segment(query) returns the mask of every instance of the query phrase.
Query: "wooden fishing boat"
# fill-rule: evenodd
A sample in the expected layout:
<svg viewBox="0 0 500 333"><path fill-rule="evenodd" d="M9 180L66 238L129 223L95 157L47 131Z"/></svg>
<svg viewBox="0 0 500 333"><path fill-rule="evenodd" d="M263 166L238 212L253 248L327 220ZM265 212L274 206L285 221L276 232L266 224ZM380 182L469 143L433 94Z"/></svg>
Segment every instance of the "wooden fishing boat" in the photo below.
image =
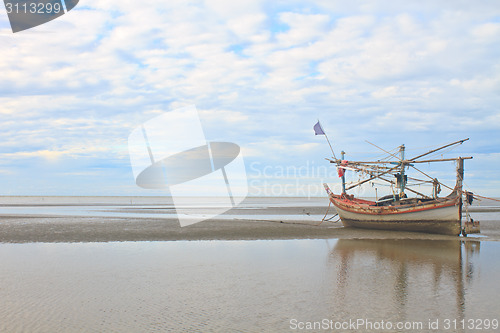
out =
<svg viewBox="0 0 500 333"><path fill-rule="evenodd" d="M465 139L438 148L410 159L405 159L405 145L399 147L399 157L384 150L389 155L387 160L369 161L347 161L343 151L340 159L326 159L337 166L339 175L342 179L342 194L334 194L328 185L324 184L328 196L344 226L362 228L420 232L455 235L479 232L479 222L474 222L466 210L466 218L462 218L464 201L468 205L472 203L473 194L463 190L464 161L473 157L461 157L450 159L420 160L421 158L444 148L463 143ZM441 162L442 161L457 161L457 178L454 188L448 187L415 167L419 163ZM389 183L394 193L374 201L356 198L346 192L350 189L376 179ZM424 195L406 185L409 179L405 170L411 167L426 176L431 180L418 180L433 185L432 196ZM346 187L345 176L346 169L358 172L369 178ZM441 185L451 189L451 193L444 197L439 197ZM415 193L415 197L407 197L406 192ZM395 177L387 179L388 175ZM322 127L320 134L324 134Z"/></svg>
<svg viewBox="0 0 500 333"><path fill-rule="evenodd" d="M379 229L422 232L455 235L461 234L462 230L461 222L462 208L462 203L461 196L455 194L442 198L431 199L407 198L382 202L378 201L372 201L354 198L354 196L343 193L339 195L333 194L327 184L324 184L330 200L335 207L338 214L344 226L374 229Z"/></svg>

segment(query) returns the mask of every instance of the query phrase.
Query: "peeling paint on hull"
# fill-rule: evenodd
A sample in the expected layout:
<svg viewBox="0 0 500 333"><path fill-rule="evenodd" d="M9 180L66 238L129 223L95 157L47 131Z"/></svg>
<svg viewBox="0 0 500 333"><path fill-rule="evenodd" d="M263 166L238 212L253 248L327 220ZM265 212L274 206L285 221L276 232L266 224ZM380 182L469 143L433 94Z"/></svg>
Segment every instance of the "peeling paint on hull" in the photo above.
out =
<svg viewBox="0 0 500 333"><path fill-rule="evenodd" d="M459 235L461 231L461 202L460 197L445 198L424 203L410 205L390 206L376 206L375 202L358 199L350 199L331 193L328 188L329 199L335 207L340 218L344 226L371 229L376 229L420 232L453 235Z"/></svg>

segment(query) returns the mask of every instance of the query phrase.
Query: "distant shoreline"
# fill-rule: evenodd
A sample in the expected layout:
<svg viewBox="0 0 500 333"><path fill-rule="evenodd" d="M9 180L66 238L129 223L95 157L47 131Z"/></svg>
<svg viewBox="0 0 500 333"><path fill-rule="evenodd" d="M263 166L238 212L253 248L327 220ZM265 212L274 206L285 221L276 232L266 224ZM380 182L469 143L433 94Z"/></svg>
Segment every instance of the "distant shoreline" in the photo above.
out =
<svg viewBox="0 0 500 333"><path fill-rule="evenodd" d="M104 196L48 195L0 195L0 206L23 205L27 205L31 206L36 205L128 205L146 205L173 204L171 196L157 196L159 195L149 196L144 195L138 196ZM261 201L279 201L302 202L306 201L315 202L325 202L328 206L328 199L325 192L325 196L305 197L284 197L262 196L247 196L242 203ZM500 209L500 202L487 199L481 199L481 201L475 200L471 207L492 206L498 206ZM362 199L375 200L375 198L367 197ZM195 200L201 197L189 197ZM492 199L500 200L500 197ZM202 197L206 199L211 197ZM217 200L218 197L212 197Z"/></svg>
<svg viewBox="0 0 500 333"><path fill-rule="evenodd" d="M453 236L344 228L340 222L326 222L320 223L328 208L328 198L274 198L250 197L236 207L219 216L185 227L180 227L173 204L168 202L150 203L151 197L137 197L140 202L130 204L122 201L125 197L107 202L98 201L104 197L76 197L80 202L67 202L68 197L60 198L55 202L32 200L28 202L1 202L6 197L0 197L0 243L67 242L102 242L200 240L254 240L293 239L352 239L356 238L407 239L470 239ZM500 205L493 206L472 206L468 210L481 216L486 213L487 221L481 221L481 230L486 237L478 238L486 240L500 240ZM331 206L326 217L332 217L336 210ZM164 197L157 197L163 201Z"/></svg>

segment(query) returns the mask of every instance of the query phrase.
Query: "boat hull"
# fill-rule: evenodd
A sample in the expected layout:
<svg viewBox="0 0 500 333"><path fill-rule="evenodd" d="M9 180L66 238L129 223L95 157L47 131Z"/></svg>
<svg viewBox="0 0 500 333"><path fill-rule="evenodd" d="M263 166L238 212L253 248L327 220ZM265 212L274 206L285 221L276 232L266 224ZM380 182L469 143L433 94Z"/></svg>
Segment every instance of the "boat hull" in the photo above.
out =
<svg viewBox="0 0 500 333"><path fill-rule="evenodd" d="M461 231L461 202L459 197L433 201L423 204L392 206L376 206L374 202L356 199L350 199L343 196L333 194L327 189L330 200L335 207L338 214L344 226L361 228L389 230L421 232L451 235L459 235Z"/></svg>
<svg viewBox="0 0 500 333"><path fill-rule="evenodd" d="M460 222L451 220L449 221L422 221L418 220L398 221L388 221L366 220L360 220L346 219L341 217L341 221L345 227L351 227L371 229L403 231L419 232L450 235L459 235L461 230Z"/></svg>

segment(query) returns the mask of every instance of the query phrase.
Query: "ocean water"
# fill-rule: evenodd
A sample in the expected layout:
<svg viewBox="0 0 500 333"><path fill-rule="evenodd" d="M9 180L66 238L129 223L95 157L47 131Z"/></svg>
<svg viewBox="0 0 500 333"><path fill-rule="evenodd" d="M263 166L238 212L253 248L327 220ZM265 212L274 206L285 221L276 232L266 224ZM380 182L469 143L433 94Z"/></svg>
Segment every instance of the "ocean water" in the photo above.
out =
<svg viewBox="0 0 500 333"><path fill-rule="evenodd" d="M78 217L127 218L177 218L174 202L168 197L91 197L51 196L47 197L31 196L0 196L0 216L18 216L22 217L51 216L57 217L66 216ZM288 220L321 221L328 207L328 199L315 197L310 198L248 197L235 208L231 209L223 214L217 216L217 219L229 220L238 219L269 220L277 219ZM221 206L221 200L216 197L210 199L204 198L203 204L199 204L198 198L194 197L186 202L192 201L193 205L188 211L192 217L202 216Z"/></svg>
<svg viewBox="0 0 500 333"><path fill-rule="evenodd" d="M90 243L58 243L0 244L0 332L156 332L206 331L271 332L303 331L299 328L315 327L314 331L342 331L365 332L382 331L447 331L451 332L472 331L466 327L481 327L480 331L497 331L500 318L500 304L498 300L498 282L500 278L500 243L456 240L394 240L341 239L333 240L213 241Z"/></svg>
<svg viewBox="0 0 500 333"><path fill-rule="evenodd" d="M100 242L64 243L0 243L0 332L251 332L343 331L362 332L430 332L499 331L500 309L498 286L500 279L500 220L498 203L484 203L472 208L471 216L481 222L481 234L465 238L455 237L437 238L420 234L418 238L393 234L371 233L351 231L348 238L339 239L226 241ZM0 215L22 217L19 223L31 226L25 217L45 216L44 223L50 223L50 216L95 216L105 222L108 217L162 217L173 214L173 207L165 198L39 197L13 197L0 199ZM328 205L324 198L250 198L237 209L228 212L223 218L272 219L301 219L316 220L322 217Z"/></svg>
<svg viewBox="0 0 500 333"><path fill-rule="evenodd" d="M70 196L0 196L0 216L42 216L108 217L129 218L175 218L176 214L174 202L168 197L144 197L110 196L106 197L90 196L86 197ZM228 220L236 219L271 220L275 219L288 220L320 221L328 211L327 218L334 214L334 208L328 209L329 203L328 198L322 197L299 198L295 197L247 197L244 201L234 208L216 218ZM477 220L500 220L500 202L482 198L481 202L475 201L470 210L473 218ZM197 198L192 197L193 207L191 211L193 216L206 212L210 213L212 208L219 207L221 201L214 196L213 202L198 204Z"/></svg>

